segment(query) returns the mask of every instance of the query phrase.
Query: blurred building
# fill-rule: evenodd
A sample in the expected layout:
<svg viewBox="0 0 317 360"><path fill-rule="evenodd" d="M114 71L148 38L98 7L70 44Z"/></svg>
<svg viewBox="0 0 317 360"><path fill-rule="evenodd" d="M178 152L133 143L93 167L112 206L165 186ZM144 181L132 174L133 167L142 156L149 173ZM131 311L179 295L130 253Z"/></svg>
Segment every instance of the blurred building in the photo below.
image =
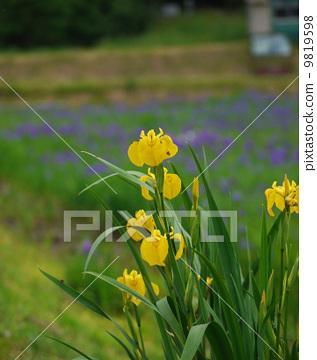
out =
<svg viewBox="0 0 317 360"><path fill-rule="evenodd" d="M298 0L247 0L248 20L248 27L250 39L251 53L256 56L282 56L286 57L290 55L291 51L291 40L297 40L298 36Z"/></svg>
<svg viewBox="0 0 317 360"><path fill-rule="evenodd" d="M299 5L298 0L247 0L248 15L249 23L249 32L253 34L256 33L260 34L267 33L279 33L285 35L292 40L296 40L298 36L298 12Z"/></svg>

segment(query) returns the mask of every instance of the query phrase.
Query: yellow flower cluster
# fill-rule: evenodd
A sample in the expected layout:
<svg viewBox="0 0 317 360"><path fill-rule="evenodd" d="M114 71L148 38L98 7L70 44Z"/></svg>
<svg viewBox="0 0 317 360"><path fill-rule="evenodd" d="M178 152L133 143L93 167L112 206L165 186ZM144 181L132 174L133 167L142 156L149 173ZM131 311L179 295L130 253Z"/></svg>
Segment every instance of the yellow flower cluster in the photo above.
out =
<svg viewBox="0 0 317 360"><path fill-rule="evenodd" d="M151 167L159 166L163 161L172 157L176 155L178 151L178 147L174 143L170 136L164 134L163 130L159 128L159 132L157 135L153 129L146 134L143 129L140 134L140 140L134 142L129 146L128 153L129 158L132 163L137 166L141 167L145 164Z"/></svg>
<svg viewBox="0 0 317 360"><path fill-rule="evenodd" d="M138 293L143 296L145 296L146 292L145 282L144 284L143 276L135 270L131 270L130 274L126 268L123 273L123 276L117 278L117 281L125 285ZM133 303L138 306L140 304L141 300L134 296L125 292L124 294L124 298L125 302L131 301ZM159 293L159 289L158 285L152 282L152 287L155 294L156 295L160 294Z"/></svg>
<svg viewBox="0 0 317 360"><path fill-rule="evenodd" d="M175 242L175 247L177 247L175 258L177 260L182 256L185 246L185 242L182 234L172 232L167 235L158 230L152 215L147 215L144 210L140 210L135 213L135 217L130 218L127 223L127 232L132 239L137 242L141 242L140 250L142 259L147 262L150 266L165 266L165 261L168 255L169 249L169 243L168 238ZM139 141L135 141L129 146L128 153L128 157L133 164L139 167L146 165L150 167L147 174L140 177L140 181L145 184L152 186L154 190L157 186L157 180L150 168L155 168L162 164L162 162L176 155L178 151L178 147L174 144L173 140L160 129L157 135L153 129L145 133L142 129ZM181 180L178 175L169 173L164 166L161 192L163 193L163 197L170 200L176 197L181 192ZM133 269L129 274L127 269L125 269L122 276L116 280L120 282L144 296L146 292L145 284L142 275ZM133 302L136 306L140 304L140 300L136 297L124 292L125 301ZM144 185L141 188L141 193L144 198L148 200L153 200L148 187ZM158 296L159 290L157 285L152 283L154 293Z"/></svg>
<svg viewBox="0 0 317 360"><path fill-rule="evenodd" d="M136 241L142 241L140 248L142 258L151 266L165 266L165 261L167 257L169 249L169 246L166 234L161 234L160 230L156 228L156 225L152 215L146 215L145 210L140 210L135 213L135 217L128 220L127 225L127 230L131 238ZM178 260L182 256L185 246L185 242L182 234L173 232L169 233L169 238L175 242L178 247L176 252L175 259Z"/></svg>
<svg viewBox="0 0 317 360"><path fill-rule="evenodd" d="M272 187L265 190L265 194L267 203L267 210L270 216L274 216L273 208L274 204L279 210L283 212L285 210L291 213L299 213L299 185L296 184L295 181L290 182L286 174L282 185L277 185L276 181L273 182Z"/></svg>
<svg viewBox="0 0 317 360"><path fill-rule="evenodd" d="M140 140L134 142L129 146L128 153L128 157L133 164L140 167L145 164L151 167L156 167L163 163L166 160L176 155L178 151L178 147L173 141L171 137L165 134L161 128L157 135L153 129L145 134L144 130L141 131L140 136ZM163 195L165 198L170 200L176 197L181 192L181 180L178 175L168 173L168 169L164 167L163 191ZM140 177L140 181L149 185L155 188L156 184L156 176L151 172L151 168L148 169L148 174ZM146 186L141 186L141 192L143 197L148 200L154 200L149 190Z"/></svg>

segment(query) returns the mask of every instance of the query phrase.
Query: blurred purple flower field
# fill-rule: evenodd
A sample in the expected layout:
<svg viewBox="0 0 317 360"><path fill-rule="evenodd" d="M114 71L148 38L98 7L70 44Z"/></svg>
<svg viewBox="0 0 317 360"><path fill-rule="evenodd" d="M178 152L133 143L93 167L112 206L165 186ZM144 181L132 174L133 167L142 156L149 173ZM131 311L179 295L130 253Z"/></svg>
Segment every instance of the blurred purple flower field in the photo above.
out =
<svg viewBox="0 0 317 360"><path fill-rule="evenodd" d="M185 182L189 183L198 172L186 148L188 143L205 157L206 165L231 143L235 138L274 98L273 94L257 92L245 92L225 97L203 97L193 100L188 100L181 97L171 97L163 101L149 101L140 105L84 105L77 107L68 107L53 103L42 104L34 107L56 131L78 152L85 150L91 152L116 164L131 168L126 155L128 145L132 139L137 137L140 130L161 127L172 136L182 150L172 161L182 174ZM281 174L287 173L293 178L297 179L297 104L295 95L285 94L278 102L265 112L247 132L219 159L211 167L208 173L209 179L215 189L215 193L222 197L223 206L237 208L242 216L247 211L258 216L260 209L250 204L248 194L253 193L252 202L262 203L263 189ZM45 189L84 205L86 199L77 197L78 192L86 185L95 180L96 176L84 163L59 140L46 125L31 112L25 108L7 106L0 109L1 146L4 157L1 171L3 176L31 187ZM103 176L109 171L103 164L87 159L92 167ZM101 188L103 198L112 200L116 207L121 205L119 199L114 199L107 189ZM139 199L129 199L128 207L133 208Z"/></svg>

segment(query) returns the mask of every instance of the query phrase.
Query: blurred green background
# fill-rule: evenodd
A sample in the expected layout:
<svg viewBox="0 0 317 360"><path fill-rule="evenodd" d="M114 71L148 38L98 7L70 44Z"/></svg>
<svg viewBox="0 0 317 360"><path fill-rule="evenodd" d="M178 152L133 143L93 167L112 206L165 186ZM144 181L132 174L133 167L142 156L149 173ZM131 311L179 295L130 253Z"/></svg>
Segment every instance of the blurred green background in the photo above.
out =
<svg viewBox="0 0 317 360"><path fill-rule="evenodd" d="M127 169L135 169L129 162L126 154L129 143L138 137L140 130L161 127L173 137L181 150L173 162L181 173L184 183L188 184L197 173L187 147L189 142L208 164L295 78L297 71L297 50L296 37L297 25L296 1L266 2L272 34L277 31L290 39L291 51L287 56L253 57L250 45L250 23L251 9L240 0L216 1L183 1L173 2L134 0L92 0L88 3L80 0L59 1L3 0L0 5L0 75L55 129L78 151L89 151ZM96 180L95 176L4 83L0 81L0 283L0 358L15 358L32 340L71 301L39 274L38 266L59 277L77 289L83 289L89 279L84 279L81 274L89 247L98 233L74 231L72 244L63 244L63 211L73 209L103 209L102 202L113 209L135 210L149 205L132 188L115 178L109 181L119 194L114 196L103 184L81 195L77 195L85 186ZM297 83L295 84L208 170L208 177L221 208L238 210L238 237L242 259L248 246L255 253L257 249L264 190L275 180L282 181L285 172L298 181ZM49 334L62 338L100 359L126 358L105 332L109 325L76 304L49 330ZM106 243L94 259L92 267L99 271L118 254L122 257L108 272L116 278L131 261L124 244ZM43 336L21 357L27 359L71 359L76 356ZM120 321L121 293L98 282L89 292L89 296L101 304ZM160 346L149 314L143 308L147 321L145 339L151 359L161 359ZM106 176L110 170L89 158L85 158L98 173ZM297 239L297 223L291 227L293 239ZM203 190L200 204L205 203Z"/></svg>

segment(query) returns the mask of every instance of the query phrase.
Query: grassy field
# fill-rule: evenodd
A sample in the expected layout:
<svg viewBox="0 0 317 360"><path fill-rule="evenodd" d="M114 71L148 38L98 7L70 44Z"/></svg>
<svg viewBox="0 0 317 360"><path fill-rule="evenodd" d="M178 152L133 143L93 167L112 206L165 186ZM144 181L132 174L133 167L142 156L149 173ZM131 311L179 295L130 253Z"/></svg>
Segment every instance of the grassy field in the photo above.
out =
<svg viewBox="0 0 317 360"><path fill-rule="evenodd" d="M194 97L198 94L227 93L249 89L272 91L279 91L295 77L297 57L295 53L292 59L288 60L285 65L293 70L281 76L276 76L275 72L261 76L253 71L254 64L248 53L248 47L246 42L238 42L174 47L117 49L69 50L53 52L49 51L25 53L4 54L0 55L0 72L3 76L21 95L34 100L68 99L78 103L90 101L98 102L111 101L143 101L152 96L163 98L176 93ZM0 99L16 101L16 98L4 83L0 82ZM266 59L266 63L271 61Z"/></svg>
<svg viewBox="0 0 317 360"><path fill-rule="evenodd" d="M1 276L0 289L1 293L0 304L1 311L0 320L0 355L2 359L14 358L48 325L69 305L72 299L65 295L53 285L39 272L39 267L59 277L65 279L65 263L70 259L58 249L46 246L42 243L33 244L16 232L11 232L1 226L0 231L1 261L0 266ZM76 354L47 338L49 336L60 338L89 354L99 359L113 357L120 359L126 359L121 350L105 331L114 331L112 324L94 315L79 305L74 304L34 344L21 358L26 359L70 359L75 358ZM153 322L149 317L144 322L145 339L152 359L160 359L160 352L152 326ZM118 290L115 294L120 300L121 296ZM123 322L119 317L118 322Z"/></svg>

